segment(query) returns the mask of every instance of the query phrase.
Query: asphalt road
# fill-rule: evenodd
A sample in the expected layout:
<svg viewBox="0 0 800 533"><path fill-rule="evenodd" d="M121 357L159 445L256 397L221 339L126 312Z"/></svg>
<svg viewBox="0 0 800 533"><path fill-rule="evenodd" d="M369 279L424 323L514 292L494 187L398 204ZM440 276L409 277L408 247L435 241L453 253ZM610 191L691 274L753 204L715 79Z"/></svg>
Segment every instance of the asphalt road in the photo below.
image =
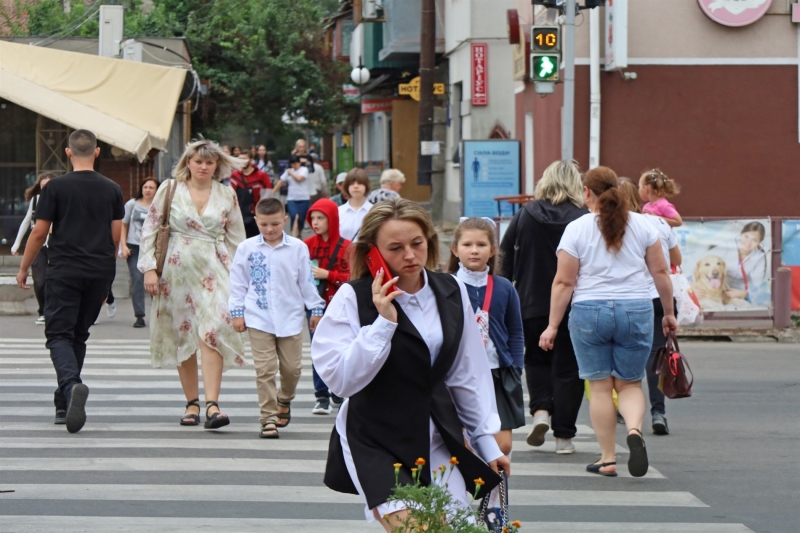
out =
<svg viewBox="0 0 800 533"><path fill-rule="evenodd" d="M44 346L43 328L33 324L34 316L0 318L0 490L16 491L0 494L0 532L177 532L181 531L262 532L296 530L332 533L382 531L380 527L366 525L359 499L327 490L321 482L332 417L310 415L313 398L306 345L304 375L294 407L295 419L276 442L257 439L257 408L252 367L226 373L220 402L234 423L217 433L177 425L184 403L175 371L149 368L148 330L134 330L130 300L120 300L116 318L102 317L93 330L83 380L91 387L86 428L75 436L52 424L54 373ZM583 473L583 467L597 458L597 449L585 402L579 420L578 452L570 456L555 456L551 434L542 450L526 446L524 430L515 433L514 472L511 483L511 515L524 523L523 532L797 533L800 529L800 345L716 343L685 343L682 347L695 373L694 397L667 403L671 436L654 437L647 426L645 433L652 469L646 478L603 478ZM620 447L621 472L625 472L626 449ZM624 431L620 428L617 441L624 444Z"/></svg>

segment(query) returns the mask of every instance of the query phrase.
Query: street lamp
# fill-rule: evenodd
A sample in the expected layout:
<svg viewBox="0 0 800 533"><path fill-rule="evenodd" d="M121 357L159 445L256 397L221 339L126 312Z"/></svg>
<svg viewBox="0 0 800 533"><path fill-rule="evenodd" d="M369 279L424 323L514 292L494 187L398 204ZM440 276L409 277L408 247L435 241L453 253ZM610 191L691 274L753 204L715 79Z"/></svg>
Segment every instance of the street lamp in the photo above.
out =
<svg viewBox="0 0 800 533"><path fill-rule="evenodd" d="M353 69L350 76L352 81L357 85L362 85L366 83L370 80L370 73L368 69L363 66L361 57L359 57L359 62L358 66Z"/></svg>

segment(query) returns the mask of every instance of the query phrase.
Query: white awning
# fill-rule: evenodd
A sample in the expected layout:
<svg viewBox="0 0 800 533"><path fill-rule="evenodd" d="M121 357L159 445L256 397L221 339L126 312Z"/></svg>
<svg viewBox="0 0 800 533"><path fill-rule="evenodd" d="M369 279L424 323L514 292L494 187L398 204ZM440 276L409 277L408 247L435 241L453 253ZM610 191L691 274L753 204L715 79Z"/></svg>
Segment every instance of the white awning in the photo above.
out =
<svg viewBox="0 0 800 533"><path fill-rule="evenodd" d="M136 155L142 162L151 149L165 150L187 70L148 64L0 41L0 97L72 128L91 130L104 142Z"/></svg>

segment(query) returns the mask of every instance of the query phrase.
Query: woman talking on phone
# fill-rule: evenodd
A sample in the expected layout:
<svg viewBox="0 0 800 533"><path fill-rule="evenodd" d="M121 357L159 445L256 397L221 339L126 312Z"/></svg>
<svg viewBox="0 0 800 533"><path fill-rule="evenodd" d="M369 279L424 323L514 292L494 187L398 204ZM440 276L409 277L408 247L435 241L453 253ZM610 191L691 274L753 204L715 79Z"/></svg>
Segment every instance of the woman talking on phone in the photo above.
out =
<svg viewBox="0 0 800 533"><path fill-rule="evenodd" d="M339 412L330 444L325 484L335 491L362 495L368 522L379 520L387 531L393 531L408 514L400 502L387 502L395 485L395 469L398 464L400 484L411 483L414 464L420 457L426 461L421 482L430 483L430 471L448 463L453 456L459 462L449 479L448 489L459 504L467 506L466 492L474 492L477 477L486 481L481 493L486 494L499 482L498 469L510 474L510 461L500 450L493 436L500 429L490 368L464 284L452 276L431 271L438 263L438 238L428 213L416 203L400 198L376 204L364 219L359 239L351 248L351 281L338 290L317 328L312 345L312 359L318 373L334 394L346 398ZM466 428L473 452L465 447L462 428Z"/></svg>

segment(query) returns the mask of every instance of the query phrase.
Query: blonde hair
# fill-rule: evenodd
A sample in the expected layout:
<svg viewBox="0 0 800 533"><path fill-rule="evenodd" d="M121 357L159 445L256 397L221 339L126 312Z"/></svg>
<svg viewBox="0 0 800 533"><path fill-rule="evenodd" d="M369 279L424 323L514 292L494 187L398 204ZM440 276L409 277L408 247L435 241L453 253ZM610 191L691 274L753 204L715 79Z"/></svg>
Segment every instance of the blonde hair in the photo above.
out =
<svg viewBox="0 0 800 533"><path fill-rule="evenodd" d="M675 181L671 179L659 169L653 169L644 173L643 173L640 179L640 183L646 186L650 186L655 194L660 197L670 197L679 194L680 190L680 186Z"/></svg>
<svg viewBox="0 0 800 533"><path fill-rule="evenodd" d="M454 236L446 271L452 274L456 273L459 268L459 259L453 251L457 246L465 231L476 230L485 232L492 250L496 248L496 239L495 228L486 219L475 217L470 217L460 222L455 230ZM498 261L499 250L496 250L487 263L490 275L499 275L498 268L500 261Z"/></svg>
<svg viewBox="0 0 800 533"><path fill-rule="evenodd" d="M405 183L406 179L403 173L396 169L387 169L382 172L380 180L380 184L383 186L391 182Z"/></svg>
<svg viewBox="0 0 800 533"><path fill-rule="evenodd" d="M213 176L213 180L220 181L228 178L234 169L240 169L244 166L244 162L235 156L225 154L222 149L216 142L202 139L192 141L187 145L183 154L173 170L172 176L179 182L184 182L190 179L191 175L188 166L188 161L196 155L206 159L210 159L218 162Z"/></svg>
<svg viewBox="0 0 800 533"><path fill-rule="evenodd" d="M430 270L434 270L438 266L439 254L439 245L438 236L428 212L416 202L401 198L396 198L377 203L363 219L358 239L350 248L350 274L352 280L360 279L369 273L365 259L372 247L377 245L377 235L382 225L391 220L406 220L416 223L421 229L423 234L427 240L427 257L425 267Z"/></svg>
<svg viewBox="0 0 800 533"><path fill-rule="evenodd" d="M549 200L552 204L556 205L568 200L578 207L582 207L584 203L583 194L583 186L579 169L575 161L562 160L550 164L545 170L533 193L538 200Z"/></svg>

